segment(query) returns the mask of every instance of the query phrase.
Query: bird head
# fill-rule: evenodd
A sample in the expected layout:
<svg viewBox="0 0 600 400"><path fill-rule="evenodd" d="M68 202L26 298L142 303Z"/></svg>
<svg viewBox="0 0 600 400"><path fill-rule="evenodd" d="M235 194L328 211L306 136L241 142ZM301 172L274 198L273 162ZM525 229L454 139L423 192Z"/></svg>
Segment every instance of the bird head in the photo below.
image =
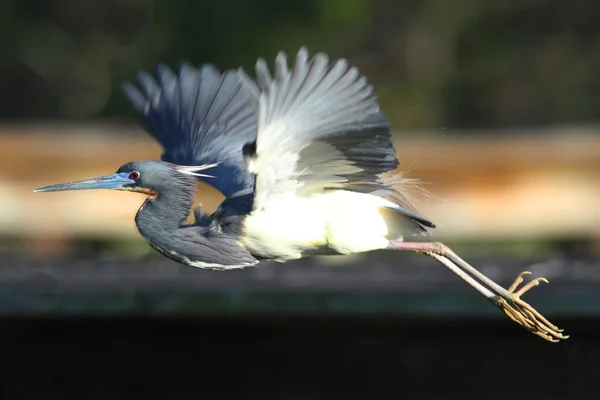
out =
<svg viewBox="0 0 600 400"><path fill-rule="evenodd" d="M179 166L174 164L158 161L133 161L123 165L113 174L86 180L58 184L35 189L34 192L49 192L74 190L107 189L128 191L144 193L151 197L157 197L159 193L163 193L167 191L177 189L182 186L194 187L196 181L195 177L212 177L198 172L214 167L218 164L208 164L200 166Z"/></svg>

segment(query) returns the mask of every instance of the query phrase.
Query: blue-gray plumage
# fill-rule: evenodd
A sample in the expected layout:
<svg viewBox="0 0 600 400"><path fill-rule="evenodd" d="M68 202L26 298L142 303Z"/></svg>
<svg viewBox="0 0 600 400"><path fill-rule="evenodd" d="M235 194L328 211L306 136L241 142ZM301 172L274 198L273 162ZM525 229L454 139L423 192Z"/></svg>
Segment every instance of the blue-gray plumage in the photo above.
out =
<svg viewBox="0 0 600 400"><path fill-rule="evenodd" d="M143 117L151 133L163 146L162 161L136 161L124 164L115 174L89 180L44 187L36 191L78 190L100 188L141 192L148 196L135 217L136 225L151 246L170 258L190 266L223 270L251 266L264 259L282 262L317 254L350 254L382 249L420 252L436 259L529 331L551 342L568 337L519 297L544 279L536 278L518 290L523 274L506 290L471 266L440 242L404 241L408 238L426 235L435 225L417 212L411 200L411 188L415 184L394 171L398 166L389 123L365 77L344 60L331 61L324 53L309 58L306 49L300 49L290 70L285 53L277 56L273 75L262 59L257 62L255 80L242 71L222 73L208 65L195 69L184 63L177 75L163 65L157 69L158 83L147 73L138 74L142 93L132 85L125 85L125 92L135 108ZM199 207L194 210L195 222L185 223L191 209L197 179L207 181L227 197L215 213L206 215Z"/></svg>
<svg viewBox="0 0 600 400"><path fill-rule="evenodd" d="M161 160L180 165L202 165L212 163L220 163L210 171L217 179L199 178L215 187L227 198L241 190L253 188L254 176L245 169L242 151L243 146L256 138L256 121L254 109L249 101L248 93L242 88L236 71L229 70L222 73L215 67L209 64L195 68L186 63L181 63L178 76L165 65L158 65L157 74L158 82L149 74L144 71L138 72L138 79L142 92L129 82L123 85L124 92L137 112L142 116L151 134L164 148Z"/></svg>

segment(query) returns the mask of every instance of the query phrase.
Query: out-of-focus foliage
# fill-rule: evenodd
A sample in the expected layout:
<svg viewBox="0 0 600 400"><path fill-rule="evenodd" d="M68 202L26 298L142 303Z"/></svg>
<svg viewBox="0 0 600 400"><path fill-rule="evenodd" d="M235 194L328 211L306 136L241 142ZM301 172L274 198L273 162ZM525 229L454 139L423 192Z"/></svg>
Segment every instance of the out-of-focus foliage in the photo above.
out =
<svg viewBox="0 0 600 400"><path fill-rule="evenodd" d="M272 59L280 48L292 54L303 44L313 52L322 50L334 57L346 57L365 72L375 87L384 107L397 128L427 129L518 126L555 123L592 122L600 117L600 10L596 0L565 1L523 0L494 1L398 0L171 0L6 0L0 3L0 51L0 116L3 120L104 118L133 115L120 90L121 81L133 79L137 68L152 69L159 61L175 67L181 59L195 64L211 62L222 68L251 67L258 56Z"/></svg>

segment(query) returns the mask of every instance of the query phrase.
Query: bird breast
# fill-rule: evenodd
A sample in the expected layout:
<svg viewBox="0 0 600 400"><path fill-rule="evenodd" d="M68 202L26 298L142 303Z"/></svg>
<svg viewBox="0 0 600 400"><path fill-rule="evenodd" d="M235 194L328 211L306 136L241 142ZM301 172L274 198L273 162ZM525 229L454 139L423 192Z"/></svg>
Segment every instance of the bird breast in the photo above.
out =
<svg viewBox="0 0 600 400"><path fill-rule="evenodd" d="M245 233L243 243L246 248L256 256L283 261L300 258L304 255L329 253L348 254L386 248L391 236L397 234L390 231L389 226L393 226L387 219L389 214L381 209L390 202L382 198L366 194L344 191L333 191L328 193L320 194L309 197L295 197L269 202L263 210L251 212L244 222Z"/></svg>

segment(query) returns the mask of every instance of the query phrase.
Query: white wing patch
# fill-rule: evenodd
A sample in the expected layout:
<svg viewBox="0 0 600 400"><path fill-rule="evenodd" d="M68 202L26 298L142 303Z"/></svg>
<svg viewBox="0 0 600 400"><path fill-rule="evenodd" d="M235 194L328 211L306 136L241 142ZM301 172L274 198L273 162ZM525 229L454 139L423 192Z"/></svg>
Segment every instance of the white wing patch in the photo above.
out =
<svg viewBox="0 0 600 400"><path fill-rule="evenodd" d="M303 48L297 55L292 71L288 67L286 55L280 52L276 59L274 78L263 59L258 61L256 67L258 87L244 72L240 71L242 81L254 100L257 114L257 127L256 152L248 162L248 170L256 175L254 210L268 209L270 203L299 196L309 196L323 192L348 180L339 175L357 173L363 171L333 146L326 142L327 138L338 137L366 128L377 127L384 129L388 126L369 85L353 66L349 68L346 60L339 60L331 64L327 56L321 53L309 61L307 51Z"/></svg>

